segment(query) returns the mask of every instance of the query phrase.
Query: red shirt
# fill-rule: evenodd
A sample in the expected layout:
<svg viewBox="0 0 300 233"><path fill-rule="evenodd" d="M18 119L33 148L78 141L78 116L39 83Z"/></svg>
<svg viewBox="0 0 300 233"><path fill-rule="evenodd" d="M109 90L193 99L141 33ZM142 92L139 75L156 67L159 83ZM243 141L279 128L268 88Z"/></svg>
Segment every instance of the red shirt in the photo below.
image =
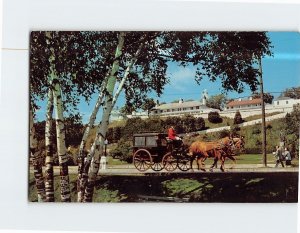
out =
<svg viewBox="0 0 300 233"><path fill-rule="evenodd" d="M172 128L169 128L168 133L168 138L172 140L175 140L176 135L176 131Z"/></svg>

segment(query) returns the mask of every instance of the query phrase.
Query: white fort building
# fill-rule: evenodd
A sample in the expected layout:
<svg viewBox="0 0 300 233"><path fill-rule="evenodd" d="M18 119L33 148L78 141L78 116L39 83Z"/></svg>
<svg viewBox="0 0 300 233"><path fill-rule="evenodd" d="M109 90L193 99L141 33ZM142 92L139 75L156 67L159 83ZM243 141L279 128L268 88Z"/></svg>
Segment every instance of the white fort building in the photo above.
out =
<svg viewBox="0 0 300 233"><path fill-rule="evenodd" d="M200 100L195 100L185 101L181 99L177 102L172 103L158 104L152 109L150 115L155 116L180 116L186 114L199 115L203 115L207 114L212 111L220 111L217 109L210 108L206 106L206 100L209 98L207 90L202 91L202 96Z"/></svg>
<svg viewBox="0 0 300 233"><path fill-rule="evenodd" d="M234 118L237 110L241 113L242 117L246 117L261 114L261 99L259 98L253 99L252 97L245 99L240 98L232 101L228 102L222 111L212 108L206 107L206 102L209 97L207 90L203 90L200 100L191 100L185 101L182 99L176 102L160 104L158 102L154 108L150 110L149 115L147 111L139 112L132 112L132 114L126 116L126 118L140 117L141 118L147 118L150 116L158 116L162 117L175 116L182 116L186 114L190 114L196 117L208 118L208 113L213 111L219 113L221 117L225 117ZM293 106L300 103L300 99L295 99L288 97L278 97L270 104L265 104L265 113L287 113L293 111ZM111 120L121 120L125 118L120 114L119 109L114 109L112 115Z"/></svg>

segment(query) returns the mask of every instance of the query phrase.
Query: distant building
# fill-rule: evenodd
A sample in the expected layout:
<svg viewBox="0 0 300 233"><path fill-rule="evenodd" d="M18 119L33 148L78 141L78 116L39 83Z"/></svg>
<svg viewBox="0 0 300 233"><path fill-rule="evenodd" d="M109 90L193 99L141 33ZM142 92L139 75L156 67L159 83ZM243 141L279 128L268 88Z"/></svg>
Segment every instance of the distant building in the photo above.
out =
<svg viewBox="0 0 300 233"><path fill-rule="evenodd" d="M293 107L293 105L300 103L300 99L295 99L288 97L280 97L276 98L273 102L274 107Z"/></svg>
<svg viewBox="0 0 300 233"><path fill-rule="evenodd" d="M185 101L181 99L177 102L173 103L159 104L155 105L157 106L151 110L150 115L165 116L178 116L186 114L190 114L197 115L206 114L212 111L216 111L219 112L219 110L217 109L210 108L206 106L206 100L208 99L208 95L207 90L202 91L202 96L201 100L197 101L198 100Z"/></svg>
<svg viewBox="0 0 300 233"><path fill-rule="evenodd" d="M118 107L117 107L111 111L110 119L111 123L113 121L119 121L124 119L124 117L121 113Z"/></svg>
<svg viewBox="0 0 300 233"><path fill-rule="evenodd" d="M231 102L227 103L226 108L228 110L235 110L246 109L257 108L261 106L261 98L255 99L254 100L251 96L249 99L241 99L241 98L237 100L229 101Z"/></svg>
<svg viewBox="0 0 300 233"><path fill-rule="evenodd" d="M226 106L225 110L220 113L220 115L225 117L234 118L236 111L240 111L242 117L247 117L255 115L260 115L262 110L261 109L261 98L253 99L251 97L248 99L241 99L230 101ZM297 104L300 104L300 99L295 99L288 97L279 97L274 100L272 104L265 104L265 111L267 114L272 113L281 113L285 112L287 113L293 111L293 106Z"/></svg>

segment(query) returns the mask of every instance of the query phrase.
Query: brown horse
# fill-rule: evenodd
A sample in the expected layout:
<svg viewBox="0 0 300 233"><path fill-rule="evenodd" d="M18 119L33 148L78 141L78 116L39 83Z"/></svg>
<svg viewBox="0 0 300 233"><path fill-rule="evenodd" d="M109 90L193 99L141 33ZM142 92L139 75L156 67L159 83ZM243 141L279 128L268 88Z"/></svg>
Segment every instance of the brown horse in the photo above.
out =
<svg viewBox="0 0 300 233"><path fill-rule="evenodd" d="M213 157L214 158L214 162L210 169L211 171L216 165L218 160L221 160L221 168L220 166L221 171L224 171L224 163L226 158L228 158L235 162L236 162L235 158L233 156L236 149L239 149L243 147L244 143L243 138L236 138L226 137L214 142L207 142L197 141L193 143L190 147L189 153L192 157L191 162L191 164L196 157L197 157L197 161L198 169L205 171L205 169L201 167L204 165L204 161L209 157Z"/></svg>
<svg viewBox="0 0 300 233"><path fill-rule="evenodd" d="M214 142L209 142L197 141L191 144L189 151L189 153L192 157L191 162L191 164L196 157L197 161L198 169L205 171L205 170L202 166L207 157L214 157L217 162L220 158L222 160L224 156L222 156L223 151L225 151L227 147L231 146L233 142L231 138L230 137L226 137ZM221 166L221 171L223 168L223 166Z"/></svg>
<svg viewBox="0 0 300 233"><path fill-rule="evenodd" d="M235 156L238 150L239 151L243 151L244 149L244 143L245 145L244 138L242 137L234 137L233 139L232 137L232 142L231 146L227 147L224 147L221 152L221 156L225 157L224 158L224 159L221 158L222 163L224 163L226 159L227 158L228 158L233 161L233 166L230 168L233 168L236 163L236 159L232 156ZM217 167L217 163L218 159L216 156L212 156L215 157L214 162L210 169L211 172L214 167Z"/></svg>

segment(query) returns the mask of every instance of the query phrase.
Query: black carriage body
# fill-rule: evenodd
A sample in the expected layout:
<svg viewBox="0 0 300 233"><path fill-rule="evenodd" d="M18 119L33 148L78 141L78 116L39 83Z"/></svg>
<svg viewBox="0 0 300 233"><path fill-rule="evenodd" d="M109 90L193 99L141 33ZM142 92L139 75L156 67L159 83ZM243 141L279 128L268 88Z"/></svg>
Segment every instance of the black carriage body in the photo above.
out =
<svg viewBox="0 0 300 233"><path fill-rule="evenodd" d="M142 133L138 134L134 134L133 137L133 155L137 150L141 149L144 149L148 151L151 155L153 157L160 157L164 155L167 152L168 148L167 134L161 133Z"/></svg>
<svg viewBox="0 0 300 233"><path fill-rule="evenodd" d="M147 171L150 167L155 171L160 171L165 168L168 171L174 171L178 167L181 171L186 171L190 169L189 159L183 152L183 146L182 142L178 143L168 140L167 134L163 133L140 133L133 135L133 162L135 167L140 171Z"/></svg>

